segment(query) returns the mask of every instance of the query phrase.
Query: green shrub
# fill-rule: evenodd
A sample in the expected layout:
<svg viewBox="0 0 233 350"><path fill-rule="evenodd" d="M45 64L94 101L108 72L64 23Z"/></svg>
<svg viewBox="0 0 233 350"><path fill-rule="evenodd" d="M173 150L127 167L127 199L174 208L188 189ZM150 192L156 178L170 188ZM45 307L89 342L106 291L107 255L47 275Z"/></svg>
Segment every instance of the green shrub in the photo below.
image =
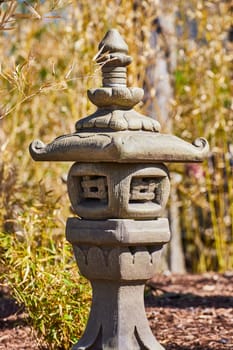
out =
<svg viewBox="0 0 233 350"><path fill-rule="evenodd" d="M21 227L21 231L9 234L5 233L0 233L0 245L1 255L0 262L2 265L3 273L1 277L1 282L9 286L13 297L20 303L24 304L29 317L29 321L35 330L40 339L43 339L50 349L69 349L72 343L76 342L83 330L88 316L91 297L90 287L87 281L79 275L77 267L72 254L72 249L63 236L56 234L56 221L53 217L49 215L49 209L44 207L39 208L35 206L28 212L18 218ZM47 219L45 222L44 213L47 213ZM53 209L50 214L55 214Z"/></svg>

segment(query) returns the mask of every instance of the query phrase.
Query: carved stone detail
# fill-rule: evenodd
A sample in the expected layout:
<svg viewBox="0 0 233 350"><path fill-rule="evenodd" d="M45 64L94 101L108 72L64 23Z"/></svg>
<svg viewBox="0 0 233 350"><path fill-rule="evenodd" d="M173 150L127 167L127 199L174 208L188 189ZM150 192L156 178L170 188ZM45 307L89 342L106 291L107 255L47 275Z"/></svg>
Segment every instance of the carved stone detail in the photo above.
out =
<svg viewBox="0 0 233 350"><path fill-rule="evenodd" d="M135 87L123 87L125 88L117 87L107 87L103 88L89 89L88 92L88 97L92 103L99 107L107 107L116 105L120 107L129 109L134 107L138 103L142 100L144 93L143 89ZM78 131L83 124L78 121L76 125L76 128ZM154 123L155 121L152 118L151 122L153 123L159 128L159 122ZM106 121L103 124L105 128L110 122ZM97 117L98 115L96 112L95 116Z"/></svg>
<svg viewBox="0 0 233 350"><path fill-rule="evenodd" d="M81 181L82 195L84 199L96 199L101 201L102 202L106 203L108 199L108 189L106 177L102 176L82 176Z"/></svg>
<svg viewBox="0 0 233 350"><path fill-rule="evenodd" d="M88 129L91 131L98 128L103 130L110 131L140 130L154 132L160 132L160 124L155 120L151 118L143 116L143 115L131 109L127 110L124 110L125 104L129 104L127 93L124 90L124 97L118 88L117 95L112 88L113 94L112 96L108 90L104 89L105 94L106 96L104 104L108 107L112 103L117 101L118 96L121 95L121 105L122 109L118 110L114 110L114 108L106 108L97 110L96 112L83 119L79 120L76 124L76 131L87 131ZM131 102L138 98L138 92L135 88L130 89L126 89L129 90L131 98L130 97ZM98 95L93 92L93 96L91 95L91 91L89 91L90 99L97 99ZM110 94L107 95L107 90ZM103 96L103 90L102 93Z"/></svg>
<svg viewBox="0 0 233 350"><path fill-rule="evenodd" d="M91 280L95 279L108 280L128 281L135 280L146 280L152 277L159 259L161 249L164 243L169 241L170 236L169 227L167 219L159 219L155 221L144 221L134 225L134 220L120 220L94 221L69 219L67 223L67 238L73 245L74 250L78 265L82 274ZM103 242L99 246L95 236L99 238L104 237ZM141 227L144 227L143 238L139 238L142 234Z"/></svg>
<svg viewBox="0 0 233 350"><path fill-rule="evenodd" d="M162 164L153 165L149 164L141 165L133 164L129 165L123 164L83 164L75 163L71 169L68 178L68 191L73 209L78 215L86 219L129 218L151 219L160 216L162 211L166 204L168 197L170 188L169 177L166 167Z"/></svg>
<svg viewBox="0 0 233 350"><path fill-rule="evenodd" d="M137 203L154 202L160 205L162 196L161 186L162 180L163 182L164 177L150 178L151 177L144 178L146 177L133 177L131 182L130 189L130 202L133 203Z"/></svg>
<svg viewBox="0 0 233 350"><path fill-rule="evenodd" d="M79 267L82 274L89 279L118 280L126 281L137 280L146 280L152 277L159 260L162 246L162 244L145 247L132 246L126 247L114 247L82 246L75 245L74 250L75 256Z"/></svg>

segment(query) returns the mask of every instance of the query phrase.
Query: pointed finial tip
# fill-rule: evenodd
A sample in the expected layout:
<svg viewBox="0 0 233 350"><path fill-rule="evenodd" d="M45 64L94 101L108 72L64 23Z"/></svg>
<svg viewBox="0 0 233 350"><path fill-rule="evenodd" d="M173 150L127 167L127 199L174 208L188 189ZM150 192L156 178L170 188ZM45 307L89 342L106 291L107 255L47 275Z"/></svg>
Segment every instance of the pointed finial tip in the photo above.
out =
<svg viewBox="0 0 233 350"><path fill-rule="evenodd" d="M102 53L107 52L113 53L115 52L128 53L128 46L120 34L117 29L110 29L105 35L99 45L99 50L101 49Z"/></svg>

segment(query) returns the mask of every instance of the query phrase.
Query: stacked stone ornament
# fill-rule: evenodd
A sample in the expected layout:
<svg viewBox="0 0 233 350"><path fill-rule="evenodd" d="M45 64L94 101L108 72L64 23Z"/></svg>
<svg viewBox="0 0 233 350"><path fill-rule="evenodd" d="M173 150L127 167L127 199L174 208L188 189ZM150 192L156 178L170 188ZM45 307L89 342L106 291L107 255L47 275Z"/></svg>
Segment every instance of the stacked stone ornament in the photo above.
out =
<svg viewBox="0 0 233 350"><path fill-rule="evenodd" d="M200 138L192 145L172 135L161 134L159 122L136 112L133 108L143 97L143 89L127 87L127 67L131 62L131 58L128 54L128 46L117 31L113 29L107 32L100 44L96 61L102 66L103 87L89 90L88 97L97 107L96 112L78 121L74 133L56 138L52 143L45 145L40 141L34 141L29 148L34 161L74 161L68 176L68 192L73 209L77 216L67 219L66 236L73 246L75 256L81 273L90 280L93 290L93 301L87 326L83 336L72 349L76 350L158 350L163 348L154 337L148 325L144 308L144 283L154 275L162 247L170 238L168 219L161 217L168 199L170 186L169 174L164 162L201 162L208 153L208 145L205 139Z"/></svg>

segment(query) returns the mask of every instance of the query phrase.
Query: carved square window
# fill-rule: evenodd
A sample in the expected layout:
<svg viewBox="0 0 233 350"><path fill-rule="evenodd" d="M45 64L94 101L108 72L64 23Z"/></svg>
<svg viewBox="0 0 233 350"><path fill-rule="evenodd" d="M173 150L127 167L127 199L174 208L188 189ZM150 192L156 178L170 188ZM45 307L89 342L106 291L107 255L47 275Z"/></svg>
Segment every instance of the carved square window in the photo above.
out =
<svg viewBox="0 0 233 350"><path fill-rule="evenodd" d="M130 190L129 203L131 204L150 203L154 203L160 205L162 200L162 182L164 178L164 177L159 176L157 177L133 177L130 186Z"/></svg>
<svg viewBox="0 0 233 350"><path fill-rule="evenodd" d="M108 190L107 179L105 176L87 175L89 176L84 176L80 177L80 185L81 191L80 195L81 199L81 202L85 201L92 202L98 202L102 204L107 204L108 202Z"/></svg>

